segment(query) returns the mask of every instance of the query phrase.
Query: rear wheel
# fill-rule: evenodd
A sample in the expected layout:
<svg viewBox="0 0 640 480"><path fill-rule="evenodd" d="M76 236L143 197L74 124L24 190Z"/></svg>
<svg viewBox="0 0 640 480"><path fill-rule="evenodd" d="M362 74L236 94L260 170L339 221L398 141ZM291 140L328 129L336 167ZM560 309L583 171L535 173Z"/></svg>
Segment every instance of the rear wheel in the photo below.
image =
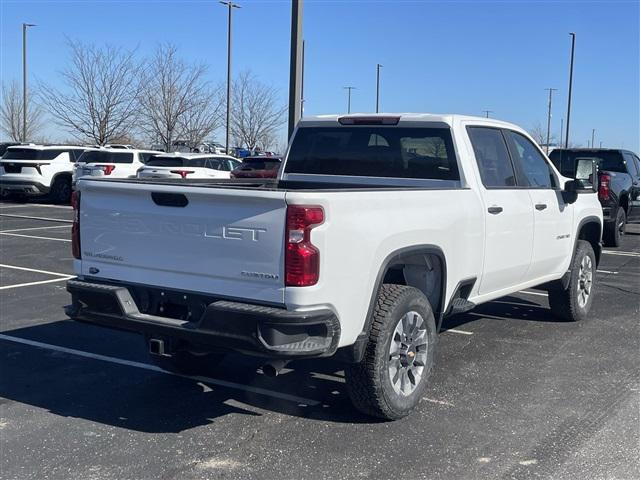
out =
<svg viewBox="0 0 640 480"><path fill-rule="evenodd" d="M384 284L381 288L373 315L370 333L363 360L359 364L349 365L346 369L347 388L352 401L356 408L366 414L390 420L401 418L409 414L421 400L427 384L427 380L433 367L437 335L434 316L428 299L416 288L399 285Z"/></svg>
<svg viewBox="0 0 640 480"><path fill-rule="evenodd" d="M604 245L610 247L620 247L621 236L624 235L626 228L626 212L622 207L618 207L614 222L606 224L603 234Z"/></svg>
<svg viewBox="0 0 640 480"><path fill-rule="evenodd" d="M51 187L50 195L51 199L54 203L62 204L66 204L70 203L72 191L71 181L71 177L62 176L58 176L54 181Z"/></svg>
<svg viewBox="0 0 640 480"><path fill-rule="evenodd" d="M589 242L582 240L578 240L571 266L570 280L566 289L557 281L549 290L549 302L552 313L557 317L569 321L575 321L584 320L587 316L593 302L594 288L596 269L596 261L593 249Z"/></svg>

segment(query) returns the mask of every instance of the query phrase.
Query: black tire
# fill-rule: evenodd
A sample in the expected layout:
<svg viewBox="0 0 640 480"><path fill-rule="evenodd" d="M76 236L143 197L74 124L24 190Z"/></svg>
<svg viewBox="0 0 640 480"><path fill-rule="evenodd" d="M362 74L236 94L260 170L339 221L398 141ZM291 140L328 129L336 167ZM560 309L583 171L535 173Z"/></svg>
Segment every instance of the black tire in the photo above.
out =
<svg viewBox="0 0 640 480"><path fill-rule="evenodd" d="M59 204L66 204L70 203L72 191L71 178L66 176L58 176L54 181L51 187L50 193L50 197L53 202Z"/></svg>
<svg viewBox="0 0 640 480"><path fill-rule="evenodd" d="M389 420L399 419L407 415L418 405L425 391L428 379L434 364L434 356L437 339L435 319L429 301L422 292L415 288L401 285L386 284L381 287L374 310L370 332L363 359L360 363L347 366L345 371L347 388L351 399L355 407L365 414ZM414 314L411 321L415 322L416 328L409 326L408 331L418 332L425 331L419 336L424 337L426 344L413 352L412 357L410 349L407 355L392 355L390 351L392 341L398 342L399 333L395 329L400 326L404 316L412 312L418 313L422 320L422 328L416 330L419 320ZM402 366L401 359L416 363L408 368L415 368L419 357L422 370L417 381L415 375L408 374L403 378L397 379ZM407 387L410 391L404 394L396 390L398 382L402 383L406 380L412 383ZM394 376L398 381L394 384L390 370L395 362L398 366ZM412 343L404 337L408 345ZM404 384L400 389L404 391Z"/></svg>
<svg viewBox="0 0 640 480"><path fill-rule="evenodd" d="M615 221L605 224L603 235L603 242L606 247L619 247L620 245L621 236L624 235L626 227L626 212L622 207L618 207Z"/></svg>
<svg viewBox="0 0 640 480"><path fill-rule="evenodd" d="M590 243L583 240L578 240L570 268L570 280L566 289L562 288L561 282L556 282L548 291L550 308L555 317L568 321L577 321L584 320L587 316L592 305L595 291L594 289L596 277L596 263L595 254ZM584 302L583 291L581 285L585 283L583 262L588 262L590 265L590 273L589 294Z"/></svg>

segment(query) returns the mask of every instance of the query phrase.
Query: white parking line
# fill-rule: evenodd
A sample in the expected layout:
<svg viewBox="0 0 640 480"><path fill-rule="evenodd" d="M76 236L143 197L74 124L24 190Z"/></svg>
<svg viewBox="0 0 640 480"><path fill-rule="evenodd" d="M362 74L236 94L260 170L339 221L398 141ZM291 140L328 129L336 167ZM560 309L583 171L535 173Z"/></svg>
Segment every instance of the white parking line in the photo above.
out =
<svg viewBox="0 0 640 480"><path fill-rule="evenodd" d="M0 267L2 267L6 268L27 271L37 273L52 275L56 276L69 277L73 275L54 272L42 270L34 269L23 267L4 264L0 264Z"/></svg>
<svg viewBox="0 0 640 480"><path fill-rule="evenodd" d="M11 214L8 214L0 213L0 217L18 218L25 219L48 221L64 223L73 223L73 221L71 220L61 219L57 219L45 217L27 216Z"/></svg>
<svg viewBox="0 0 640 480"><path fill-rule="evenodd" d="M535 292L523 290L517 293L522 293L531 295L544 296L548 296L548 293L544 292Z"/></svg>
<svg viewBox="0 0 640 480"><path fill-rule="evenodd" d="M448 329L443 332L443 333L450 332L450 333L454 333L466 335L473 335L473 332L470 332L461 330L453 329Z"/></svg>
<svg viewBox="0 0 640 480"><path fill-rule="evenodd" d="M602 270L598 269L597 272L600 273L611 274L615 275L619 273L620 272L614 271Z"/></svg>
<svg viewBox="0 0 640 480"><path fill-rule="evenodd" d="M71 242L71 240L69 239L64 239L49 237L38 236L26 235L16 233L12 233L0 232L0 235L19 237L29 238L36 239L41 239L55 241L67 242Z"/></svg>
<svg viewBox="0 0 640 480"><path fill-rule="evenodd" d="M613 255L628 256L636 257L640 257L640 253L636 252L615 251L607 250L603 250L602 253Z"/></svg>
<svg viewBox="0 0 640 480"><path fill-rule="evenodd" d="M301 404L312 406L320 405L319 401L266 389L208 377L198 376L183 375L165 371L156 366L140 362L125 360L119 358L82 351L55 345L48 344L36 341L0 334L0 340L22 344L38 348L45 349L96 360L155 372L189 379L226 388L235 389Z"/></svg>
<svg viewBox="0 0 640 480"><path fill-rule="evenodd" d="M28 231L39 230L48 229L69 228L72 226L67 224L66 224L64 225L49 226L39 227L21 228L19 229L12 229L0 231L0 233L10 233Z"/></svg>
<svg viewBox="0 0 640 480"><path fill-rule="evenodd" d="M72 276L65 277L53 279L26 283L9 285L0 287L0 290L4 290L24 287L37 285L53 283L65 281L75 277Z"/></svg>

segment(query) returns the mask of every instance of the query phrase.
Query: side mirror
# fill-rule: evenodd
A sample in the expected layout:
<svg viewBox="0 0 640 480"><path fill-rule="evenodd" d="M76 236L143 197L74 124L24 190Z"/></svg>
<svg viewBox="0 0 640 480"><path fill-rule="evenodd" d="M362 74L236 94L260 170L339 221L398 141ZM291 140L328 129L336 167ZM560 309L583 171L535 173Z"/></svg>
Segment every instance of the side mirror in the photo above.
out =
<svg viewBox="0 0 640 480"><path fill-rule="evenodd" d="M578 159L576 163L576 171L575 178L566 182L562 194L564 201L569 204L574 203L577 199L578 194L591 193L597 192L598 178L598 167L597 162L592 159Z"/></svg>

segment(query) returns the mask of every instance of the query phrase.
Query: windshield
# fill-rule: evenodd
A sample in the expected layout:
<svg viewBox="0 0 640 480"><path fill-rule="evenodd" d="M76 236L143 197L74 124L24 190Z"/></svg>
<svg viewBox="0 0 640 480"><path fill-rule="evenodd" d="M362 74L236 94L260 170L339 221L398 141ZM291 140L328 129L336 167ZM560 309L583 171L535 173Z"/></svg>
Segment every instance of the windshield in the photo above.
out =
<svg viewBox="0 0 640 480"><path fill-rule="evenodd" d="M133 163L133 153L121 151L116 152L110 151L88 151L83 153L78 160L79 162L90 163Z"/></svg>
<svg viewBox="0 0 640 480"><path fill-rule="evenodd" d="M577 150L555 150L550 153L550 159L559 170L562 175L572 178L574 177L578 159L595 159L600 170L618 172L627 172L623 157L619 151Z"/></svg>
<svg viewBox="0 0 640 480"><path fill-rule="evenodd" d="M426 179L459 180L459 173L449 128L429 128L362 126L343 126L341 127L304 127L299 129L293 141L285 169L286 173L407 178Z"/></svg>
<svg viewBox="0 0 640 480"><path fill-rule="evenodd" d="M7 150L2 157L3 159L22 160L52 160L65 151L57 149L49 149L43 150L28 148L17 148L13 147L7 149Z"/></svg>

